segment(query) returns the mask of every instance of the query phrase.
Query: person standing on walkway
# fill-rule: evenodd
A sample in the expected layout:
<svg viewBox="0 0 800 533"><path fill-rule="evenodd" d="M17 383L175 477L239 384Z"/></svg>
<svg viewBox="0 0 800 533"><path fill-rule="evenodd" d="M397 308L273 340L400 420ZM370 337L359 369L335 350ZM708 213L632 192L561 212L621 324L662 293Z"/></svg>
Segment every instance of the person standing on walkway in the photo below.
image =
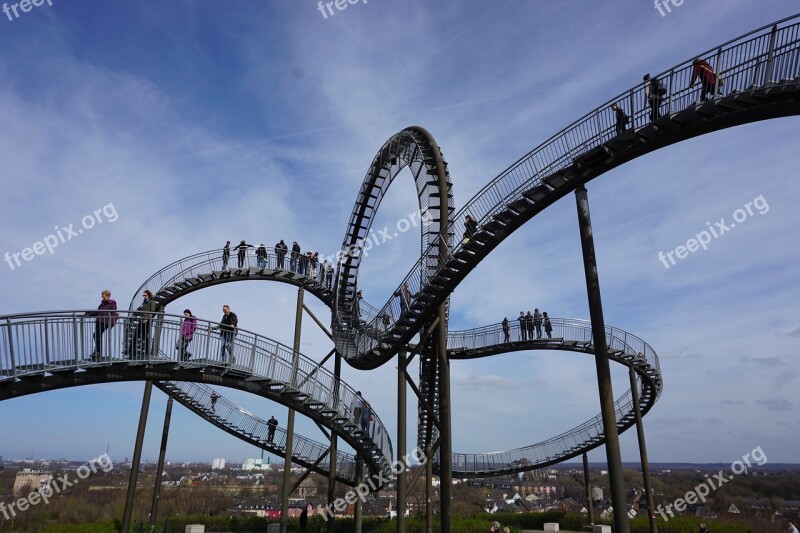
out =
<svg viewBox="0 0 800 533"><path fill-rule="evenodd" d="M216 415L215 408L217 400L220 398L220 395L213 391L212 392L210 398L210 404L212 415Z"/></svg>
<svg viewBox="0 0 800 533"><path fill-rule="evenodd" d="M223 247L222 256L222 264L223 262L222 270L224 271L228 269L228 264L230 256L230 241L227 241L225 246Z"/></svg>
<svg viewBox="0 0 800 533"><path fill-rule="evenodd" d="M353 413L353 420L355 423L360 425L361 421L364 402L360 391L357 391L351 403L351 410Z"/></svg>
<svg viewBox="0 0 800 533"><path fill-rule="evenodd" d="M326 277L327 287L328 289L332 289L333 279L334 275L333 266L333 262L332 262L328 264L326 271Z"/></svg>
<svg viewBox="0 0 800 533"><path fill-rule="evenodd" d="M627 125L629 121L629 117L628 116L617 103L613 103L610 108L615 112L616 124L616 134L618 135L622 133L627 129Z"/></svg>
<svg viewBox="0 0 800 533"><path fill-rule="evenodd" d="M277 259L277 268L282 270L285 269L285 265L284 261L288 248L283 239L281 239L275 246L275 251Z"/></svg>
<svg viewBox="0 0 800 533"><path fill-rule="evenodd" d="M300 255L301 249L297 242L295 240L291 249L290 262L290 267L291 271L296 272L298 271L298 260Z"/></svg>
<svg viewBox="0 0 800 533"><path fill-rule="evenodd" d="M96 311L86 313L86 316L95 316L95 327L94 336L95 350L91 357L96 358L102 357L102 336L105 331L115 325L118 316L116 300L111 299L111 293L108 289L101 291L101 301Z"/></svg>
<svg viewBox="0 0 800 533"><path fill-rule="evenodd" d="M510 340L510 329L509 322L507 316L503 318L502 325L502 329L504 337L503 343L508 343Z"/></svg>
<svg viewBox="0 0 800 533"><path fill-rule="evenodd" d="M525 320L527 332L528 339L533 340L534 336L533 316L529 309L525 316Z"/></svg>
<svg viewBox="0 0 800 533"><path fill-rule="evenodd" d="M477 221L468 213L465 218L465 226L463 242L466 244L472 239L477 230L478 226Z"/></svg>
<svg viewBox="0 0 800 533"><path fill-rule="evenodd" d="M700 96L701 102L706 102L708 93L714 94L718 76L714 71L709 63L696 57L693 61L693 68L692 77L689 86L693 87L698 78L701 84L701 91ZM722 80L720 78L720 85L722 84Z"/></svg>
<svg viewBox="0 0 800 533"><path fill-rule="evenodd" d="M660 109L663 99L666 95L666 90L662 84L655 78L651 78L649 74L644 74L643 81L645 82L644 89L646 99L651 109L650 116L650 120L654 121L660 118Z"/></svg>
<svg viewBox="0 0 800 533"><path fill-rule="evenodd" d="M267 423L268 426L267 443L274 444L274 437L276 429L279 425L277 419L276 420L273 414Z"/></svg>
<svg viewBox="0 0 800 533"><path fill-rule="evenodd" d="M193 356L187 349L189 344L192 340L197 327L197 321L188 308L183 311L184 318L181 327L181 337L178 348L181 361L187 361Z"/></svg>
<svg viewBox="0 0 800 533"><path fill-rule="evenodd" d="M262 242L256 250L256 255L258 266L261 268L267 268L267 250L265 245Z"/></svg>
<svg viewBox="0 0 800 533"><path fill-rule="evenodd" d="M150 352L150 340L151 320L158 309L158 305L153 298L153 293L149 290L143 291L143 300L136 312L137 320L134 332L131 336L131 344L128 351L136 356L147 356Z"/></svg>
<svg viewBox="0 0 800 533"><path fill-rule="evenodd" d="M527 332L526 321L525 316L523 311L520 311L520 315L518 319L520 332L520 339L523 341L527 340Z"/></svg>
<svg viewBox="0 0 800 533"><path fill-rule="evenodd" d="M413 298L413 294L411 293L407 283L404 283L402 287L397 291L395 291L394 296L399 297L400 301L401 314L405 313L409 307L410 303Z"/></svg>
<svg viewBox="0 0 800 533"><path fill-rule="evenodd" d="M543 313L544 328L547 338L552 338L552 334L553 328L549 317L547 312Z"/></svg>
<svg viewBox="0 0 800 533"><path fill-rule="evenodd" d="M237 250L238 268L243 268L248 248L253 248L254 246L246 243L245 240L241 240L239 244L233 250Z"/></svg>
<svg viewBox="0 0 800 533"><path fill-rule="evenodd" d="M229 305L223 305L223 316L220 325L221 351L220 355L223 363L227 363L227 356L230 355L232 364L234 363L233 352L233 345L238 326L238 318L236 314L231 311Z"/></svg>
<svg viewBox="0 0 800 533"><path fill-rule="evenodd" d="M540 313L538 308L535 308L533 316L533 322L536 333L536 338L541 340L542 336L542 314Z"/></svg>

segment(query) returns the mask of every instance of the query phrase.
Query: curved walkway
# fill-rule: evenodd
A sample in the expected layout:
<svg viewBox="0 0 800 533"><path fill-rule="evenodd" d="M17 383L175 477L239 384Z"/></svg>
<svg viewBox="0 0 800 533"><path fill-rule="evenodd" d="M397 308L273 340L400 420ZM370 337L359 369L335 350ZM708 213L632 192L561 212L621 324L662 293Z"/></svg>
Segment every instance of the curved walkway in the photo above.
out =
<svg viewBox="0 0 800 533"><path fill-rule="evenodd" d="M205 384L185 382L155 382L154 385L193 412L219 428L257 447L279 456L285 454L286 430L280 427L276 428L272 441L268 437L268 422L234 404ZM320 443L294 433L292 448L292 462L327 477L329 473L328 444ZM355 485L355 459L353 455L338 451L336 465L336 480L351 486ZM212 404L212 393L218 396Z"/></svg>
<svg viewBox="0 0 800 533"><path fill-rule="evenodd" d="M602 419L599 415L560 435L526 447L498 452L473 454L453 453L453 476L458 477L482 477L505 474L545 467L580 455L605 443ZM534 329L532 337L526 330L524 338L518 323L510 325L508 343L500 324L461 331L453 331L448 334L448 359L471 359L522 350L564 350L594 355L591 322L582 320L550 318L554 337L537 339ZM660 396L663 386L658 358L653 348L636 336L606 325L606 336L609 358L636 371L642 416L649 411ZM632 400L632 391L630 390L615 402L618 431L622 432L635 424L635 413Z"/></svg>
<svg viewBox="0 0 800 533"><path fill-rule="evenodd" d="M664 115L651 122L644 84L637 85L601 105L543 143L492 180L452 217L445 234L456 239L444 268L431 269L430 257L438 257L439 241L435 238L397 288L407 284L414 297L407 308L394 296L379 310L378 317L349 331L351 345L358 346L358 354L347 356L348 363L359 369L376 368L391 359L414 336L471 270L508 236L548 206L602 174L636 158L672 144L708 133L756 121L800 114L800 40L798 34L800 16L795 16L754 31L697 56L708 60L724 79L724 87L707 102L700 102L700 86L689 87L693 66L690 59L656 76L666 87L668 94L658 111ZM617 135L611 103L619 103L631 117L631 128ZM478 220L478 230L471 240L462 240L467 214Z"/></svg>
<svg viewBox="0 0 800 533"><path fill-rule="evenodd" d="M386 430L377 415L366 432L354 418L351 407L356 391L324 369L319 367L311 360L274 340L240 329L232 345L233 362L224 351L216 323L198 319L198 328L189 349L195 355L188 361L181 361L175 347L180 337L181 317L154 313L150 328L142 328L139 316L127 311L119 311L119 322L102 335L101 355L96 357L93 336L96 326L95 317L85 315L83 310L0 316L0 400L67 387L118 381L182 381L220 385L250 392L292 408L331 429L362 455L371 472L387 472L391 469L392 447ZM140 353L147 330L150 336L148 350L158 356ZM137 337L141 342L132 347Z"/></svg>
<svg viewBox="0 0 800 533"><path fill-rule="evenodd" d="M286 283L303 288L330 306L332 305L332 284L323 284L319 276L306 275L291 269L291 252L286 254L283 261L279 261L274 248L267 248L266 260L262 262L256 257L254 249L247 249L241 268L235 251L229 259L227 269L223 268L222 249L211 250L180 259L161 269L147 279L134 294L129 306L130 311L136 309L140 303L141 295L145 289L151 290L159 304L164 306L177 299L197 290L223 283L252 280L268 280Z"/></svg>
<svg viewBox="0 0 800 533"><path fill-rule="evenodd" d="M426 129L413 125L394 135L385 142L372 161L358 194L342 245L342 257L339 265L336 290L333 323L333 330L337 351L348 361L359 356L360 351L357 330L367 318L359 314L358 279L364 249L372 236L370 231L382 199L398 174L405 168L409 169L414 179L418 198L421 239L421 254L425 271L434 274L439 264L439 253L424 255L440 232L443 208L447 214L454 210L452 183L440 149L432 135ZM447 190L442 191L442 182Z"/></svg>

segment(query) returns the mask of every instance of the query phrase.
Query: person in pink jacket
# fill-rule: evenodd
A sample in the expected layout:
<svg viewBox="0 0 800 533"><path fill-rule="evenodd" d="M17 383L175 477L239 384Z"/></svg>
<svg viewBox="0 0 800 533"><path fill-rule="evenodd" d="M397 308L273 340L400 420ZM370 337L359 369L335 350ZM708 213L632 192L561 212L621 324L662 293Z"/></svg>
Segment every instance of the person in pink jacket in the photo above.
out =
<svg viewBox="0 0 800 533"><path fill-rule="evenodd" d="M181 327L181 337L179 340L179 344L177 347L180 353L180 357L181 361L188 361L192 354L187 351L187 347L192 340L197 327L197 321L188 308L183 311L184 317Z"/></svg>

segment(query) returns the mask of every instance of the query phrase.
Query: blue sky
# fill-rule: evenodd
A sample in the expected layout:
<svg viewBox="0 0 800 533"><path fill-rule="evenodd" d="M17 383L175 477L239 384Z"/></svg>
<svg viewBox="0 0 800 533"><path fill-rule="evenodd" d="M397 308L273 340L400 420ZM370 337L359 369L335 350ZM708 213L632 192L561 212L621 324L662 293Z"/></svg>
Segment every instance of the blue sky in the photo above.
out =
<svg viewBox="0 0 800 533"><path fill-rule="evenodd" d="M53 0L11 21L0 14L0 208L6 216L0 231L1 253L17 251L111 202L119 216L16 269L0 264L0 313L96 307L98 291L107 287L124 307L147 276L177 259L240 239L272 245L281 238L327 255L339 248L356 194L374 154L389 136L412 124L427 127L444 149L458 207L515 160L590 110L637 83L645 72L658 72L752 29L793 14L797 3L786 1L688 0L663 18L649 1L438 2L373 0L354 4L324 19L313 1L100 2ZM787 118L732 129L672 146L616 169L588 185L607 323L641 336L659 353L666 389L645 422L651 461L728 462L761 445L770 462L800 462L796 444L800 421L800 294L797 270L800 187L796 186L798 119ZM562 352L528 352L452 364L454 451L494 451L527 445L566 431L600 412L592 357ZM451 329L471 329L538 306L554 317L589 318L574 203L571 195L542 213L506 241L458 287L452 299ZM131 455L143 383L121 383L54 391L0 403L2 457L94 458L109 446L112 459ZM170 306L173 313L189 306L199 318L218 319L220 304L229 303L245 328L291 344L295 288L250 281L197 292ZM244 459L259 452L177 406L167 455L174 460ZM420 235L411 231L371 251L360 281L367 301L381 305L417 258ZM657 258L759 196L770 208L667 270ZM363 391L388 426L395 427L394 361L372 372L344 368L344 380ZM416 209L412 179L401 175L386 198L374 227L389 225ZM274 414L285 424L286 407L229 389L224 394L265 419ZM156 458L165 396L155 391L144 457ZM317 360L331 350L330 342L306 319L302 351ZM623 460L637 460L635 433L622 435ZM627 372L614 368L615 397L626 391ZM300 420L298 432L322 439L311 422ZM327 323L330 312L316 300L309 305ZM604 461L602 448L589 458Z"/></svg>

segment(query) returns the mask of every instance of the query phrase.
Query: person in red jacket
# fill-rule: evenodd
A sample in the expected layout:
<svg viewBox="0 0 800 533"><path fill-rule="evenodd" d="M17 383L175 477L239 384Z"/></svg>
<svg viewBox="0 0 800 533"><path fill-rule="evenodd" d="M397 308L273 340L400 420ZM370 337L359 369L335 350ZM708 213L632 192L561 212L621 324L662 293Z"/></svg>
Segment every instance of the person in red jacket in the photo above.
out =
<svg viewBox="0 0 800 533"><path fill-rule="evenodd" d="M701 101L703 102L707 101L707 94L714 93L714 89L717 81L717 75L714 71L709 63L696 57L693 61L693 68L692 77L690 83L691 88L699 78L701 85ZM722 83L720 79L720 86Z"/></svg>

